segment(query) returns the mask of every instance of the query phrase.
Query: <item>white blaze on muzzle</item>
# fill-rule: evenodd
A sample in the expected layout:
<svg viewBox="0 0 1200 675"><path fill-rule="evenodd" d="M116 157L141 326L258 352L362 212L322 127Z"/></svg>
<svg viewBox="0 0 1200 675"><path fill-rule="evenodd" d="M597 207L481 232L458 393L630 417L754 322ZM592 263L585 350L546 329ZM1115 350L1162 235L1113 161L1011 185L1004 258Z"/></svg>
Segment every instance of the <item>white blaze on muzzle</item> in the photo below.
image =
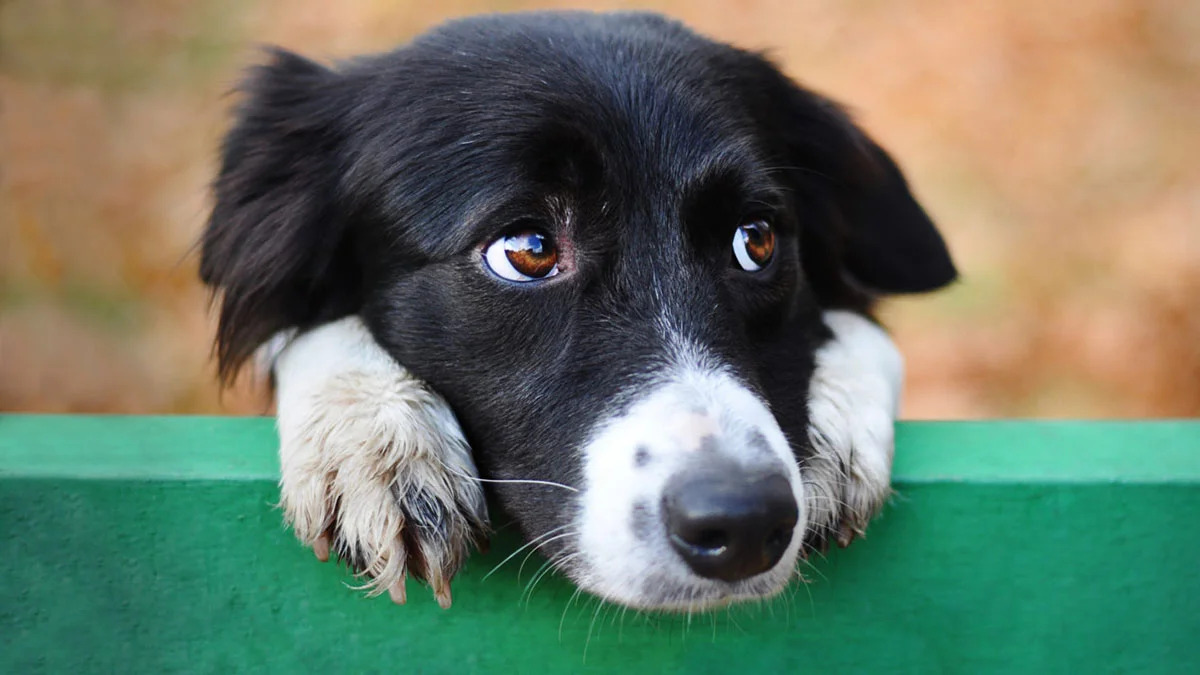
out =
<svg viewBox="0 0 1200 675"><path fill-rule="evenodd" d="M610 600L641 607L696 609L743 598L767 596L782 589L791 577L806 526L805 499L798 464L781 429L763 401L724 370L717 368L683 368L649 391L620 416L601 421L583 451L584 480L577 523L579 552L572 575L581 586ZM776 530L786 526L789 532L773 532L775 550L765 563L750 559L751 576L736 571L745 567L709 566L705 558L730 554L719 530L711 535L704 530L704 518L723 514L704 514L706 484L731 490L733 497L722 502L757 523L756 513L769 506L756 502L764 491L773 493L777 511L792 509L790 519L784 514L776 518ZM698 532L682 531L673 515L685 508L690 519L699 521ZM693 498L676 498L681 482ZM734 527L728 533L736 535L746 528Z"/></svg>

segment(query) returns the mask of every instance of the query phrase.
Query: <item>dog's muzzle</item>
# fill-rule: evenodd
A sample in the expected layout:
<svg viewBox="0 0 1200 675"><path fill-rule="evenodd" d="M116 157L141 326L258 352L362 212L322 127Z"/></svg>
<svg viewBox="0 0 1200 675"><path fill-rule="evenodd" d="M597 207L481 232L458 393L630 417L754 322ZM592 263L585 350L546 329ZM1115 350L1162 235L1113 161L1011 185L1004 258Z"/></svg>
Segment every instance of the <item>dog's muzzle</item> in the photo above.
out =
<svg viewBox="0 0 1200 675"><path fill-rule="evenodd" d="M686 369L646 393L623 414L601 422L583 450L584 479L576 525L578 551L567 571L581 587L612 601L641 608L691 610L725 604L735 600L765 597L781 591L791 577L805 526L803 490L798 465L779 426L763 401L724 370Z"/></svg>

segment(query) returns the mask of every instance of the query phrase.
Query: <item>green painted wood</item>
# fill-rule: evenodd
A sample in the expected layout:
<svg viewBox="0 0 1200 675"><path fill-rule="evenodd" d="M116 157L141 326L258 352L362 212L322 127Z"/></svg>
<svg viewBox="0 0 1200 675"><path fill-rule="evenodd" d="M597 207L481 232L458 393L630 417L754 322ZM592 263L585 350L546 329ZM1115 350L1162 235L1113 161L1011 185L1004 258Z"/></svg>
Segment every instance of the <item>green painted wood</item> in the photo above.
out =
<svg viewBox="0 0 1200 675"><path fill-rule="evenodd" d="M731 672L1200 672L1200 421L907 423L898 426L895 500L869 530L867 539L804 568L810 584L796 584L777 600L689 617L627 612L575 594L569 583L548 574L526 591L543 561L519 555L483 579L519 543L502 532L488 556L477 556L454 583L455 606L443 612L424 589L411 588L408 607L346 589L353 577L331 564L320 565L283 529L276 509L274 430L269 419L0 416L0 672Z"/></svg>

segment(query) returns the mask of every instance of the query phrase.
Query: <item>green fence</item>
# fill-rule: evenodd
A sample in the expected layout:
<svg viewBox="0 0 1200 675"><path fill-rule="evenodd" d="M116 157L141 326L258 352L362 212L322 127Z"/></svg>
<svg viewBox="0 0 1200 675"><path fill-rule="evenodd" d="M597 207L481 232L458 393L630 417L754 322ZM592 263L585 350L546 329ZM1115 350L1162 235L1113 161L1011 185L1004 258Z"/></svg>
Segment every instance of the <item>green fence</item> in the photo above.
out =
<svg viewBox="0 0 1200 675"><path fill-rule="evenodd" d="M898 495L861 542L812 563L809 585L796 584L777 600L689 617L639 613L601 604L549 574L527 590L542 561L518 557L484 578L517 544L502 532L488 556L477 556L454 583L454 608L443 612L425 589L411 588L404 608L348 589L353 577L332 564L321 565L282 528L277 500L274 430L270 419L0 416L0 673L55 672L726 672L1161 672L1200 673L1200 421L1160 422L904 423L898 429L895 481Z"/></svg>

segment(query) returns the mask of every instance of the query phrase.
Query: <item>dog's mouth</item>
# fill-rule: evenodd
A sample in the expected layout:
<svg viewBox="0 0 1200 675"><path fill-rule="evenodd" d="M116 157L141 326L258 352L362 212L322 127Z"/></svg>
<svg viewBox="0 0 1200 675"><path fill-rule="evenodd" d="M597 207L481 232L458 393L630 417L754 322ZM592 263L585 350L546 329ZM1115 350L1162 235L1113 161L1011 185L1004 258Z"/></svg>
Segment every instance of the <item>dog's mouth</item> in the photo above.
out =
<svg viewBox="0 0 1200 675"><path fill-rule="evenodd" d="M670 612L693 612L720 608L741 602L767 600L781 593L793 578L796 561L796 553L781 557L777 563L766 571L746 578L728 582L717 579L706 578L687 572L682 572L669 563L650 567L641 578L624 584L612 582L609 573L586 564L568 546L559 558L565 561L556 566L580 588L610 602L636 609Z"/></svg>
<svg viewBox="0 0 1200 675"><path fill-rule="evenodd" d="M673 612L692 612L719 608L740 602L766 600L782 592L793 578L799 554L801 530L793 522L772 533L755 547L747 547L753 536L735 544L722 541L728 534L714 531L699 533L709 539L698 544L686 541L667 530L637 533L647 541L626 557L592 558L575 533L559 535L560 541L548 552L549 562L579 587L607 601L637 609ZM762 548L762 553L747 553L748 548ZM667 546L655 545L665 540Z"/></svg>

